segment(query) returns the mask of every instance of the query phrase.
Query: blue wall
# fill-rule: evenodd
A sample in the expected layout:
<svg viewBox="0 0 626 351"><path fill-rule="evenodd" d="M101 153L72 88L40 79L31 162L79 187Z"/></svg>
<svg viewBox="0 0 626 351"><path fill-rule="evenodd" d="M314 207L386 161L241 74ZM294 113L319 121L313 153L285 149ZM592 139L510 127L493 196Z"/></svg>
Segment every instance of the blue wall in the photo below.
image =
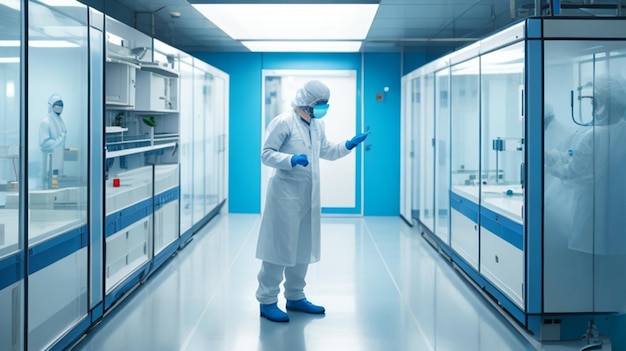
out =
<svg viewBox="0 0 626 351"><path fill-rule="evenodd" d="M399 215L400 183L400 129L401 65L401 56L397 54L366 54L364 60L364 112L365 128L370 128L370 135L364 144L371 147L365 151L364 168L364 215ZM377 95L382 95L382 101L377 101ZM388 92L384 92L385 87L389 88Z"/></svg>
<svg viewBox="0 0 626 351"><path fill-rule="evenodd" d="M261 172L260 161L261 142L260 138L262 101L262 69L356 69L359 90L362 78L364 91L357 91L358 104L363 101L364 126L369 126L372 132L365 144L371 146L370 151L364 151L364 215L398 215L399 209L400 91L402 75L426 63L433 58L426 55L402 55L398 53L374 54L351 53L347 54L222 53L191 53L196 57L230 74L229 151L229 213L260 213ZM376 93L383 93L383 87L389 87L389 92L385 94L382 102L376 102Z"/></svg>

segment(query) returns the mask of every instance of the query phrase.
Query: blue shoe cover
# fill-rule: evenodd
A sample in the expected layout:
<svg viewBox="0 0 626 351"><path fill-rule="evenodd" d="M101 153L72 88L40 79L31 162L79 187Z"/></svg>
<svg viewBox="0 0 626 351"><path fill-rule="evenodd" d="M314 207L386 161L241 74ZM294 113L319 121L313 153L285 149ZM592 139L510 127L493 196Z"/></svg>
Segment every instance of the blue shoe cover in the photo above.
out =
<svg viewBox="0 0 626 351"><path fill-rule="evenodd" d="M298 300L287 300L286 307L287 310L299 311L312 314L325 314L325 308L321 306L314 305L305 298Z"/></svg>
<svg viewBox="0 0 626 351"><path fill-rule="evenodd" d="M266 318L271 321L278 322L288 322L289 318L287 314L278 308L276 303L271 304L260 304L260 316Z"/></svg>

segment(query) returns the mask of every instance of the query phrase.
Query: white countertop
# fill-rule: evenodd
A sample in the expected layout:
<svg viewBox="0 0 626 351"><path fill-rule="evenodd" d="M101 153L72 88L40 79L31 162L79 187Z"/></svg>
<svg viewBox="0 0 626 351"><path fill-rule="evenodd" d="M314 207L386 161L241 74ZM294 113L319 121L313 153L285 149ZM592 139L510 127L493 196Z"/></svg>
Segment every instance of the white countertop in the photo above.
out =
<svg viewBox="0 0 626 351"><path fill-rule="evenodd" d="M457 185L452 187L452 191L457 194L477 203L478 203L480 189L482 196L482 206L502 215L511 220L523 225L523 209L524 201L523 190L520 185L497 185L491 184L489 185L482 185L479 189L479 185Z"/></svg>

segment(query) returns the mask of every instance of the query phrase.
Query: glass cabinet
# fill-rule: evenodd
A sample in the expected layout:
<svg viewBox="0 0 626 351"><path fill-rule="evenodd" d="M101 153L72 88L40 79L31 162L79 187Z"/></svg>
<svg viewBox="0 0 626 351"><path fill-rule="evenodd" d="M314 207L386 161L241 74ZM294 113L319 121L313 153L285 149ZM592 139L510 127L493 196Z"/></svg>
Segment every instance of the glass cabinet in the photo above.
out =
<svg viewBox="0 0 626 351"><path fill-rule="evenodd" d="M435 113L434 99L435 89L435 81L434 76L431 72L423 75L420 89L421 111L420 125L417 129L420 135L417 139L420 140L420 155L419 159L420 167L420 182L418 187L419 191L419 219L422 224L431 231L435 232L434 215L435 211L434 196L435 183L434 152L434 144L435 140L434 133L434 120L431 116Z"/></svg>
<svg viewBox="0 0 626 351"><path fill-rule="evenodd" d="M0 351L67 349L162 264L187 242L182 233L189 237L219 212L226 200L227 176L228 75L77 1L24 0L3 2L0 6L0 169L0 333ZM189 193L194 194L200 210L192 219ZM181 200L184 204L185 221L181 224ZM194 86L194 69L202 79ZM199 121L195 124L193 110L198 111ZM193 139L195 127L201 137Z"/></svg>
<svg viewBox="0 0 626 351"><path fill-rule="evenodd" d="M181 151L181 235L188 236L191 230L209 216L219 210L226 199L227 180L227 173L225 169L227 161L227 135L228 107L228 76L223 72L198 59L191 58L181 62L181 73L185 78L181 87L182 97L186 102L181 107L181 136L182 140Z"/></svg>
<svg viewBox="0 0 626 351"><path fill-rule="evenodd" d="M435 120L434 158L435 184L434 204L435 212L435 234L444 242L449 244L449 197L450 175L449 167L450 163L450 77L449 68L444 68L435 73L436 86L435 101L435 115L438 116Z"/></svg>
<svg viewBox="0 0 626 351"><path fill-rule="evenodd" d="M28 311L28 347L33 350L46 348L68 329L84 317L88 313L87 290L87 229L88 171L89 74L88 7L78 2L69 2L64 6L49 6L45 2L28 1L29 20L27 116L28 158L28 240L29 254ZM7 198L7 207L17 208L17 199ZM59 30L59 23L63 23L65 30Z"/></svg>
<svg viewBox="0 0 626 351"><path fill-rule="evenodd" d="M626 264L626 237L622 235L626 222L626 189L622 180L626 166L626 150L624 142L626 134L626 37L614 40L554 40L546 43L544 50L545 65L544 124L544 174L543 215L544 245L553 254L544 256L546 293L545 302L550 311L558 312L570 310L574 306L583 306L590 311L613 312L626 312L626 283L623 277L623 268ZM560 268L572 267L572 275L564 277ZM575 289L578 294L568 294Z"/></svg>
<svg viewBox="0 0 626 351"><path fill-rule="evenodd" d="M478 218L480 159L480 93L479 58L474 58L451 67L451 100L455 103L451 104L451 145L450 212L450 245L457 253L475 269L478 269L479 255Z"/></svg>
<svg viewBox="0 0 626 351"><path fill-rule="evenodd" d="M106 23L106 100L105 129L106 162L105 166L106 224L105 290L108 295L105 307L110 306L126 289L126 285L132 285L145 274L148 268L147 263L167 248L169 253L178 247L173 244L179 237L179 158L178 154L179 132L179 92L180 51L149 37L107 16Z"/></svg>
<svg viewBox="0 0 626 351"><path fill-rule="evenodd" d="M481 115L481 164L480 173L481 205L493 211L500 213L506 213L508 218L521 224L523 216L523 197L524 149L523 126L524 110L523 106L524 92L524 43L517 43L493 52L482 55L480 60L481 78Z"/></svg>
<svg viewBox="0 0 626 351"><path fill-rule="evenodd" d="M480 187L480 272L489 279L521 309L524 305L524 276L523 227L524 185L522 181L524 176L524 106L524 43L520 42L483 55L480 59L480 87L481 105L480 132L481 138Z"/></svg>
<svg viewBox="0 0 626 351"><path fill-rule="evenodd" d="M24 45L21 39L22 31L22 8L19 2L12 7L0 6L0 42L8 44L0 46L0 312L0 346L2 350L18 351L24 348L24 279L24 248L26 244L25 231L20 219L25 215L19 204L19 198L23 199L24 185L20 183L24 155L22 151L21 144L24 116L24 110L20 97L23 89L22 74Z"/></svg>
<svg viewBox="0 0 626 351"><path fill-rule="evenodd" d="M427 229L426 236L509 314L541 341L578 339L592 326L607 334L611 329L611 316L626 313L626 288L622 267L626 266L626 238L621 234L626 224L626 188L621 180L626 169L626 149L623 145L626 129L626 20L619 18L583 18L551 17L525 19L477 42L428 64L405 76L403 88L412 90L402 94L420 101L404 98L403 118L412 118L412 135L404 138L421 141L416 157L419 167L413 169L413 199L418 199L414 217Z"/></svg>

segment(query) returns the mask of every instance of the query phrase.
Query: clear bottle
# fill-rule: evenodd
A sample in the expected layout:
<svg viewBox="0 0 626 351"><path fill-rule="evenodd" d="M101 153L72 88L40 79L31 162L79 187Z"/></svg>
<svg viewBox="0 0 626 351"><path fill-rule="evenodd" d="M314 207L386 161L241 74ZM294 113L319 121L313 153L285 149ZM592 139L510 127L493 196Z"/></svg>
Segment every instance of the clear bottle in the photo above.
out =
<svg viewBox="0 0 626 351"><path fill-rule="evenodd" d="M53 189L57 189L58 187L58 170L54 169L53 172L51 182L51 188Z"/></svg>

